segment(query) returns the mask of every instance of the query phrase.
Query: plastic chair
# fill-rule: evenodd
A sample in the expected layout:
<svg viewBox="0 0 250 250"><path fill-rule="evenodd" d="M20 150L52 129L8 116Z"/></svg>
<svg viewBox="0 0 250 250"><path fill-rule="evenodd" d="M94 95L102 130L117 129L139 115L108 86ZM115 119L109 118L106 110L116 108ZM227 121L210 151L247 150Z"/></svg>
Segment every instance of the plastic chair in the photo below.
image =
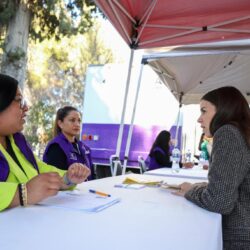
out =
<svg viewBox="0 0 250 250"><path fill-rule="evenodd" d="M141 170L141 174L143 174L146 170L147 172L147 166L143 157L142 156L138 156L138 163Z"/></svg>
<svg viewBox="0 0 250 250"><path fill-rule="evenodd" d="M115 155L111 155L110 158L110 168L112 176L114 176L121 175L122 173L122 166L121 162L117 156Z"/></svg>

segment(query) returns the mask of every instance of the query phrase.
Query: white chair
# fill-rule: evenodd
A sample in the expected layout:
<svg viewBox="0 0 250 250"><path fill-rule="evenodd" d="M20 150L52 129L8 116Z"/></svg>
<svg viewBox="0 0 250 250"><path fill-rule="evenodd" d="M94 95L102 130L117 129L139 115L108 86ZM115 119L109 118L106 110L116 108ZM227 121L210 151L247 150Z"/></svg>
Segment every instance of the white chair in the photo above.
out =
<svg viewBox="0 0 250 250"><path fill-rule="evenodd" d="M114 176L121 175L122 173L122 166L121 162L117 156L115 155L111 155L110 158L110 168L112 176Z"/></svg>
<svg viewBox="0 0 250 250"><path fill-rule="evenodd" d="M147 166L143 157L139 155L138 158L138 162L140 169L142 175L146 170L147 172Z"/></svg>

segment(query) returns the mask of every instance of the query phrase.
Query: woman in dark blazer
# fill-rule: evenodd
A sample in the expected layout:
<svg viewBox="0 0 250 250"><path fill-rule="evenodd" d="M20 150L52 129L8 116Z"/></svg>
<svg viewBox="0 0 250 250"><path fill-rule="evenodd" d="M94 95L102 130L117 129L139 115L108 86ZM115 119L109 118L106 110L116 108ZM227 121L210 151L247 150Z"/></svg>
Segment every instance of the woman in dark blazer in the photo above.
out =
<svg viewBox="0 0 250 250"><path fill-rule="evenodd" d="M183 196L187 199L199 206L210 211L222 214L223 242L223 246L224 250L246 250L250 249L250 111L248 102L239 90L233 87L224 87L210 91L201 98L200 106L201 114L198 120L206 136L213 137L213 145L211 155L209 159L209 164L208 183L199 184L184 183L180 185L180 191L175 193Z"/></svg>

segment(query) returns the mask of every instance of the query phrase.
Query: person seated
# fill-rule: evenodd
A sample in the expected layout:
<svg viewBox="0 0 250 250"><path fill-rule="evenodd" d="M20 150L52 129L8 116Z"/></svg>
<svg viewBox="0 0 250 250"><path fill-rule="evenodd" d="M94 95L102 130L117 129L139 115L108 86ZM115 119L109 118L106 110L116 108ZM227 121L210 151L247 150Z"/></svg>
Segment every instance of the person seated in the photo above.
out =
<svg viewBox="0 0 250 250"><path fill-rule="evenodd" d="M250 199L249 200L250 189L250 111L248 102L244 95L235 87L225 86L211 91L207 93L201 98L200 105L201 114L198 120L206 136L213 138L213 145L209 164L208 183L196 184L185 182L179 185L179 190L173 194L182 196L202 208L212 212L219 213L222 215L223 250L239 249L244 250L249 249L250 239L250 222L249 217Z"/></svg>
<svg viewBox="0 0 250 250"><path fill-rule="evenodd" d="M163 130L157 136L153 144L151 149L147 160L148 164L148 170L159 169L157 168L168 167L172 167L172 163L170 159L170 151L171 139L171 135L169 131Z"/></svg>
<svg viewBox="0 0 250 250"><path fill-rule="evenodd" d="M206 162L204 163L203 164L203 169L208 169L209 165L208 163L210 154L211 154L212 144L212 138L207 137L203 132L201 135L201 136L198 149L200 150L200 154L198 158L200 161L201 155L202 157L202 161Z"/></svg>
<svg viewBox="0 0 250 250"><path fill-rule="evenodd" d="M81 124L81 115L79 111L75 108L70 106L65 106L57 111L54 127L54 138L48 143L43 156L43 161L47 163L55 166L61 169L67 170L69 166L73 163L81 163L85 165L90 169L91 173L88 179L94 179L94 170L91 156L91 152L90 148L81 141L76 138L79 137Z"/></svg>
<svg viewBox="0 0 250 250"><path fill-rule="evenodd" d="M187 162L182 162L182 168L184 168L189 169L194 167L194 163L189 161Z"/></svg>
<svg viewBox="0 0 250 250"><path fill-rule="evenodd" d="M209 160L209 154L207 146L209 142L208 136L207 138L204 133L202 133L200 139L199 145L198 147L199 151L203 152L204 158L205 160Z"/></svg>
<svg viewBox="0 0 250 250"><path fill-rule="evenodd" d="M70 166L66 172L43 162L34 155L29 145L24 136L21 132L23 128L28 107L15 79L6 75L0 74L0 211L21 205L25 206L38 203L46 198L57 194L59 190L63 190L72 188L76 185L86 180L90 173L89 168L80 163L75 163Z"/></svg>

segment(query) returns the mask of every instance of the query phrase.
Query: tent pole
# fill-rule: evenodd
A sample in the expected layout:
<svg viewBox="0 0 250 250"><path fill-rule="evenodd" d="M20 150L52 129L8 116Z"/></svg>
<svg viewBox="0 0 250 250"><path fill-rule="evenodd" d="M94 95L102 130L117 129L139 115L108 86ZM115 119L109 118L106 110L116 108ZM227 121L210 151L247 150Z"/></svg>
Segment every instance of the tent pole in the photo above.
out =
<svg viewBox="0 0 250 250"><path fill-rule="evenodd" d="M117 142L116 151L116 155L120 160L120 155L122 139L124 126L124 119L126 110L127 102L128 95L130 82L132 66L134 55L134 51L135 50L131 49L129 65L128 70L127 80L126 85L125 93L124 97L123 106L122 114L119 128L119 132ZM116 175L116 173L113 174Z"/></svg>
<svg viewBox="0 0 250 250"><path fill-rule="evenodd" d="M125 174L126 172L127 163L128 159L128 156L130 148L132 135L133 132L134 120L136 112L138 98L141 84L141 81L143 69L144 64L142 62L141 66L140 73L138 81L136 93L133 109L133 111L130 124L128 136L126 145L124 161L122 169L122 174Z"/></svg>
<svg viewBox="0 0 250 250"><path fill-rule="evenodd" d="M178 145L178 139L179 129L179 125L180 111L181 107L179 107L179 109L177 119L176 131L175 136L175 141L174 145L175 143L174 147L177 147Z"/></svg>
<svg viewBox="0 0 250 250"><path fill-rule="evenodd" d="M181 91L179 99L179 109L177 119L177 123L175 137L175 145L173 146L177 147L178 145L178 136L179 132L180 118L181 109L182 105L182 100L183 94ZM180 146L180 151L181 149L181 144Z"/></svg>

